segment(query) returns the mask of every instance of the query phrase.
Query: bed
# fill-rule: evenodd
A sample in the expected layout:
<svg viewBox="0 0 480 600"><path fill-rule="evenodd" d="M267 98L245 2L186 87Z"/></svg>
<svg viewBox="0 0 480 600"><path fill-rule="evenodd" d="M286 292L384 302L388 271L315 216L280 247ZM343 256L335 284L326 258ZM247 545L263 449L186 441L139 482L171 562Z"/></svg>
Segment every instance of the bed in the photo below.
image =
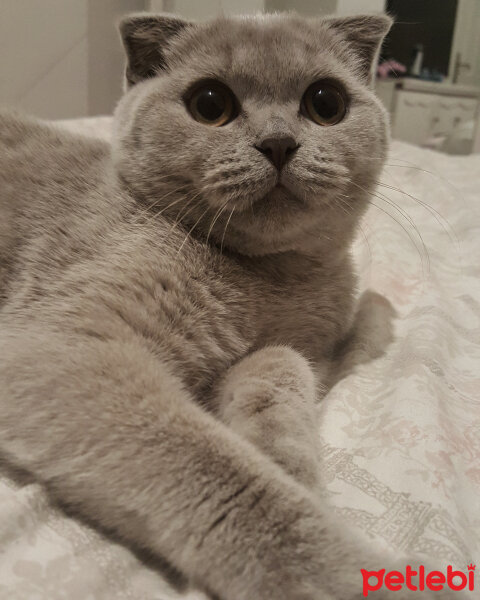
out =
<svg viewBox="0 0 480 600"><path fill-rule="evenodd" d="M394 141L385 173L354 248L360 279L360 290L371 288L389 299L397 311L395 340L383 356L362 366L342 380L319 406L323 462L324 493L337 512L368 536L368 543L407 554L423 553L432 565L453 564L465 572L468 564L480 561L480 155L453 157ZM0 471L0 600L198 600L206 598L196 590L178 589L160 572L144 564L128 550L52 507L38 483ZM105 117L60 124L89 135L109 136L110 119Z"/></svg>

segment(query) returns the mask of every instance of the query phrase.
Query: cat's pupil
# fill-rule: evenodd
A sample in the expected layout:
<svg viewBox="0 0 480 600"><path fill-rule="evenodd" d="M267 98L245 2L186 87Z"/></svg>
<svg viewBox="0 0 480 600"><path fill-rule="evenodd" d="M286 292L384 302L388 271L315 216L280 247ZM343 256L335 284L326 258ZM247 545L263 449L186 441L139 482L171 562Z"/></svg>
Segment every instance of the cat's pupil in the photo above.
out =
<svg viewBox="0 0 480 600"><path fill-rule="evenodd" d="M312 103L314 109L317 114L326 120L334 119L337 115L339 110L339 102L337 94L332 89L319 89L313 94Z"/></svg>
<svg viewBox="0 0 480 600"><path fill-rule="evenodd" d="M206 89L199 93L197 100L197 111L202 117L209 121L216 121L222 116L226 108L226 104L224 95L218 91L211 89Z"/></svg>

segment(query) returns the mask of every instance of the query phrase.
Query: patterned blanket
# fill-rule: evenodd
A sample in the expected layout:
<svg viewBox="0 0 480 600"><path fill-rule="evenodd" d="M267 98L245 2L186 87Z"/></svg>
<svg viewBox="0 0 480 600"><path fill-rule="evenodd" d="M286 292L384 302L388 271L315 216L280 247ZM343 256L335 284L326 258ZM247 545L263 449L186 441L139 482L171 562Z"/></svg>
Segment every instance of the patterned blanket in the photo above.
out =
<svg viewBox="0 0 480 600"><path fill-rule="evenodd" d="M387 297L397 310L396 339L383 357L361 366L335 386L319 407L321 422L319 434L323 443L323 472L326 496L339 514L365 532L369 542L407 555L412 552L425 554L430 566L453 564L465 572L469 563L480 563L480 155L454 158L394 141L387 167L355 246L361 289L372 289ZM201 600L205 596L192 590L178 590L159 572L147 566L127 550L50 506L42 489L33 481L22 480L0 472L0 600ZM110 119L101 118L65 124L88 134L109 136Z"/></svg>

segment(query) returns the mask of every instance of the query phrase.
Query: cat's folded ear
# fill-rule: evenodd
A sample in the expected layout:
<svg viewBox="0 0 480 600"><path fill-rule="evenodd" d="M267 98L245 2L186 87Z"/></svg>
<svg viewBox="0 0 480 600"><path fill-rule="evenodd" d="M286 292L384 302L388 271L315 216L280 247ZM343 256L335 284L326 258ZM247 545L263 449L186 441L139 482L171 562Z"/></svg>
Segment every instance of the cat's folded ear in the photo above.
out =
<svg viewBox="0 0 480 600"><path fill-rule="evenodd" d="M393 24L393 19L385 14L380 15L365 15L348 17L330 18L326 20L328 27L343 38L350 46L352 51L356 57L360 71L360 76L369 83L372 82L378 56L383 40Z"/></svg>
<svg viewBox="0 0 480 600"><path fill-rule="evenodd" d="M160 71L166 68L165 51L172 39L194 24L172 15L154 15L146 13L142 13L135 15L130 15L122 19L119 24L119 29L127 56L126 79L129 87L144 79L153 77Z"/></svg>

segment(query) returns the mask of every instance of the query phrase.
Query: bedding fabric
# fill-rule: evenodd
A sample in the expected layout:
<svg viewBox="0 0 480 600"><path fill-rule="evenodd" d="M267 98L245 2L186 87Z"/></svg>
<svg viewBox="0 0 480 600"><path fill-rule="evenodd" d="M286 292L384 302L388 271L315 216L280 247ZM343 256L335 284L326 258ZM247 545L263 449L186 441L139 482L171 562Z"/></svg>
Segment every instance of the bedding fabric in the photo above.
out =
<svg viewBox="0 0 480 600"><path fill-rule="evenodd" d="M325 492L334 509L369 536L368 542L406 554L423 553L433 567L452 563L465 572L467 564L480 562L480 155L454 158L394 141L382 181L402 192L381 186L365 219L355 247L361 289L370 288L386 296L397 309L396 339L383 357L363 365L339 383L319 406ZM22 481L0 472L0 600L137 600L204 599L200 592L175 590L160 573L144 565L126 549L51 507L41 487L32 481ZM61 124L89 135L109 135L110 119L101 118Z"/></svg>

